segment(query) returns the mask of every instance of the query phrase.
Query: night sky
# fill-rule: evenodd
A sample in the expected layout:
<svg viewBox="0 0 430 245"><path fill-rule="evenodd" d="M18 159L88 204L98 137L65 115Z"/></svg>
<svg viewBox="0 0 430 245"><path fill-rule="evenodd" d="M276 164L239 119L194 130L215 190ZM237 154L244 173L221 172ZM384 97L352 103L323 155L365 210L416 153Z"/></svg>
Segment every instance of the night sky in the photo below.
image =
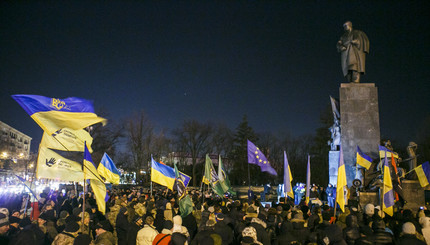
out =
<svg viewBox="0 0 430 245"><path fill-rule="evenodd" d="M1 1L0 6L0 120L23 132L33 138L32 152L40 140L43 131L12 98L11 94L34 94L60 98L75 96L93 100L95 108L109 112L108 119L119 120L143 109L157 127L171 129L180 126L185 119L195 119L201 122L222 122L235 129L246 113L250 125L257 132L289 133L295 136L314 133L320 125L319 115L330 102L329 95L339 98L340 83L345 82L341 72L340 55L336 49L336 43L343 32L342 24L348 20L352 21L354 29L364 30L370 41L370 53L367 57L366 74L361 81L375 83L379 91L379 102L381 137L406 142L416 139L417 130L430 114L430 23L430 1L328 1L215 1L59 1L26 3L19 1Z"/></svg>

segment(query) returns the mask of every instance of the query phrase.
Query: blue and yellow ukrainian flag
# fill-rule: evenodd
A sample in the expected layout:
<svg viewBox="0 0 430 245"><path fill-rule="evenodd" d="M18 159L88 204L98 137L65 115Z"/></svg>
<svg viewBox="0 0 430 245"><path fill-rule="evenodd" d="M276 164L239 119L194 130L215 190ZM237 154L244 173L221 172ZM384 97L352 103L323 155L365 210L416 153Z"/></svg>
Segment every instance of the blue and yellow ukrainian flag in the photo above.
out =
<svg viewBox="0 0 430 245"><path fill-rule="evenodd" d="M345 167L343 154L342 145L340 147L340 154L338 168L337 184L336 191L336 203L339 204L340 209L341 207L342 212L344 212L345 202L345 197L344 190L347 185L346 172Z"/></svg>
<svg viewBox="0 0 430 245"><path fill-rule="evenodd" d="M293 179L288 161L286 152L284 150L284 187L284 191L290 198L294 199L294 195L291 183Z"/></svg>
<svg viewBox="0 0 430 245"><path fill-rule="evenodd" d="M151 181L166 187L172 190L175 183L175 174L174 170L170 167L166 165L156 162L152 157L151 162Z"/></svg>
<svg viewBox="0 0 430 245"><path fill-rule="evenodd" d="M388 165L387 155L385 155L385 158L383 170L383 210L384 212L391 216L393 216L394 196L393 188L392 183L390 172L389 163Z"/></svg>
<svg viewBox="0 0 430 245"><path fill-rule="evenodd" d="M367 169L365 170L368 170L371 166L373 160L368 156L363 153L359 147L358 145L357 147L356 160L357 164Z"/></svg>
<svg viewBox="0 0 430 245"><path fill-rule="evenodd" d="M101 177L105 178L106 183L107 182L111 182L110 183L118 185L120 181L120 173L119 171L110 157L105 153L104 154L99 165L98 166L97 170Z"/></svg>
<svg viewBox="0 0 430 245"><path fill-rule="evenodd" d="M106 119L99 117L94 113L94 109L91 101L75 97L73 97L62 99L52 98L36 95L11 95L41 128L50 135L63 128L68 128L76 130L81 129L100 122L104 124L106 123Z"/></svg>
<svg viewBox="0 0 430 245"><path fill-rule="evenodd" d="M424 187L430 184L430 165L428 161L415 168L415 170L421 186Z"/></svg>
<svg viewBox="0 0 430 245"><path fill-rule="evenodd" d="M398 159L399 157L400 156L396 153L390 150L384 146L379 145L379 152L380 158L389 157L391 157L392 154L394 158Z"/></svg>
<svg viewBox="0 0 430 245"><path fill-rule="evenodd" d="M106 191L106 187L96 169L92 160L91 156L85 144L84 159L83 163L84 171L84 178L86 179L90 179L90 184L94 194L99 211L103 214L105 214L106 206L105 198L107 194Z"/></svg>

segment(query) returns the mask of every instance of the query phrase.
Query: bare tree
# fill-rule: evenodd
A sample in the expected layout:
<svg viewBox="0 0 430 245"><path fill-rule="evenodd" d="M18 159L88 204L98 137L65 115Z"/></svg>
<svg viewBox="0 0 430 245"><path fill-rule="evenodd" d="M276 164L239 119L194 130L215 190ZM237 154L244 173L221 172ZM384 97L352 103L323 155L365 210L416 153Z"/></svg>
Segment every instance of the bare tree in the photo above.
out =
<svg viewBox="0 0 430 245"><path fill-rule="evenodd" d="M142 169L146 173L143 177L145 182L149 181L149 165L151 154L151 144L153 139L154 133L154 129L152 124L146 115L143 111L139 113L136 113L131 117L125 121L125 125L127 136L127 142L132 155L133 164L137 170Z"/></svg>
<svg viewBox="0 0 430 245"><path fill-rule="evenodd" d="M197 174L198 159L204 159L204 155L209 152L210 148L210 140L212 133L212 126L208 123L201 123L194 120L185 121L181 127L174 130L172 134L176 137L176 141L178 149L182 149L187 151L189 153L192 160L192 168L193 186L197 186L197 180L196 178Z"/></svg>

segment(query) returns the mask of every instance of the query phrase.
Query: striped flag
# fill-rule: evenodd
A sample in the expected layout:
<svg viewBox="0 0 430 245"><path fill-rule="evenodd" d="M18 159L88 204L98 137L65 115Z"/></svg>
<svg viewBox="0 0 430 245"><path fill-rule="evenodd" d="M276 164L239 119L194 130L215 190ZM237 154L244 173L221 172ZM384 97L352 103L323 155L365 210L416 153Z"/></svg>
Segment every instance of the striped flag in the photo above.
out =
<svg viewBox="0 0 430 245"><path fill-rule="evenodd" d="M387 158L387 155L385 155L384 165L383 170L383 211L388 214L388 215L393 216L394 197L393 192L393 188L392 183L389 166Z"/></svg>
<svg viewBox="0 0 430 245"><path fill-rule="evenodd" d="M339 206L341 209L343 213L344 211L345 203L345 199L344 190L347 185L346 174L344 161L342 145L340 147L340 154L338 168L337 184L336 195L336 203L340 205Z"/></svg>

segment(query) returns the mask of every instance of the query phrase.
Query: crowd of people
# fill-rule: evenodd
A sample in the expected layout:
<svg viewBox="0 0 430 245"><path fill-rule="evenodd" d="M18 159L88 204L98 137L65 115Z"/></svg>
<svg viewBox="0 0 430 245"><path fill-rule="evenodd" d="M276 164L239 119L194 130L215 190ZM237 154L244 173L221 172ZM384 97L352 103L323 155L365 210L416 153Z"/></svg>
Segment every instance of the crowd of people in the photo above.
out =
<svg viewBox="0 0 430 245"><path fill-rule="evenodd" d="M321 205L315 203L307 205L302 201L298 205L291 199L282 197L276 202L262 204L258 198L242 199L231 197L219 197L209 192L202 193L198 190L189 190L188 194L192 200L193 210L190 214L182 213L176 193L164 188L157 189L152 191L134 188L111 190L106 205L106 213L102 214L98 209L95 200L90 192L84 195L76 195L73 189L67 192L55 191L41 193L37 205L30 202L27 194L14 194L10 196L0 195L0 244L62 245L83 244L124 245L182 245L186 244L197 245L261 244L266 245L297 244L422 244L430 244L430 212L424 208L418 210L398 209L392 217L384 214L377 205L368 204L361 208L348 205L342 213L338 207L336 216L332 208L323 201Z"/></svg>

